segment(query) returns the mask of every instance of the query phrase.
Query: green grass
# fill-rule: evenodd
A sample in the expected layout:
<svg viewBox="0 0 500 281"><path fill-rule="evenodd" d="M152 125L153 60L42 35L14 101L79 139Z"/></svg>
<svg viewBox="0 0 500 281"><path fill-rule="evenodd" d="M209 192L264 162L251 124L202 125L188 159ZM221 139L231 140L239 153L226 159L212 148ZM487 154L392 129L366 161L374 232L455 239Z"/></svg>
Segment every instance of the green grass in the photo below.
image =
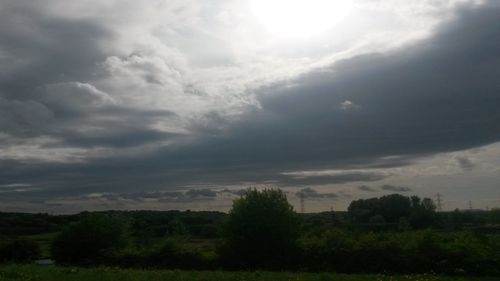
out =
<svg viewBox="0 0 500 281"><path fill-rule="evenodd" d="M6 265L0 267L0 281L56 281L60 280L65 281L110 281L114 280L125 281L207 281L323 281L491 281L499 279L487 278L457 277L447 277L431 275L407 275L395 276L373 275L351 275L327 273L293 273L285 272L281 273L271 272L236 272L214 271L188 271L166 270L141 270L125 269L103 268L93 268L89 269L49 266L21 265Z"/></svg>

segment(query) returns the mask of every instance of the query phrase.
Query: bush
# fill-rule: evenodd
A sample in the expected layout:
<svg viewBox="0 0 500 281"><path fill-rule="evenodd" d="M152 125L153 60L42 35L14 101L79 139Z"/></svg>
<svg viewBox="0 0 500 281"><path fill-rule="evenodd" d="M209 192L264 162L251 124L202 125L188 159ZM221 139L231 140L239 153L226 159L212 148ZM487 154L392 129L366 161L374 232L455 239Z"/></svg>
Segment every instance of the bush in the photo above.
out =
<svg viewBox="0 0 500 281"><path fill-rule="evenodd" d="M52 256L56 263L61 264L71 264L86 265L97 264L105 262L107 258L111 257L128 245L128 222L123 218L118 216L104 215L94 215L85 218L65 229L54 241L52 245Z"/></svg>
<svg viewBox="0 0 500 281"><path fill-rule="evenodd" d="M290 267L293 262L293 257L297 256L296 242L299 234L299 219L293 208L288 202L285 195L281 190L273 189L267 189L260 191L248 189L242 198L235 200L227 222L225 226L225 240L219 250L222 260L227 266L241 268L279 268Z"/></svg>
<svg viewBox="0 0 500 281"><path fill-rule="evenodd" d="M30 262L35 260L39 257L41 252L39 246L36 242L28 240L16 240L6 244L0 248L0 260L5 262Z"/></svg>
<svg viewBox="0 0 500 281"><path fill-rule="evenodd" d="M174 240L168 239L160 248L151 255L152 260L151 264L156 264L162 267L170 268L183 269L202 269L207 266L207 260L203 259L202 254L192 249L188 249L182 246Z"/></svg>
<svg viewBox="0 0 500 281"><path fill-rule="evenodd" d="M302 240L303 258L302 264L309 270L320 271L332 271L354 273L364 272L377 273L418 273L433 272L443 274L489 275L496 276L500 273L500 257L499 253L500 239L499 235L485 236L465 232L455 233L442 233L430 230L399 233L369 233L363 232L359 233L342 230L331 230L315 237L310 237Z"/></svg>
<svg viewBox="0 0 500 281"><path fill-rule="evenodd" d="M209 269L214 268L214 257L209 257L200 252L199 250L187 248L178 241L172 239L168 239L163 243L155 247L144 250L131 249L129 248L114 255L109 261L109 265L125 267L158 268L199 270L204 269Z"/></svg>

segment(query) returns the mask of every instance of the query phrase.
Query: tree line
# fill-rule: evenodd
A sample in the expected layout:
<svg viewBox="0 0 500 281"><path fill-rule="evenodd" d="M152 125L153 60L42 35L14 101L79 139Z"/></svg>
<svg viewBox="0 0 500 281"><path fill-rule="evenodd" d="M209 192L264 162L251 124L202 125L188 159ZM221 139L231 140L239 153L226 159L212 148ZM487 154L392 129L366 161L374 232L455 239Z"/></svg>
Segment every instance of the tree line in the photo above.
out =
<svg viewBox="0 0 500 281"><path fill-rule="evenodd" d="M378 198L355 200L350 204L347 213L333 212L318 214L297 214L288 202L284 193L277 189L256 190L250 189L239 199L235 200L230 214L185 212L172 213L169 218L148 212L129 213L123 212L84 213L61 229L51 246L51 257L57 264L87 266L104 265L151 268L211 269L251 270L255 269L353 272L388 272L401 273L434 272L450 274L500 275L500 236L498 232L486 233L469 229L443 228L443 220L453 216L454 212L443 215L435 212L435 206L431 199L392 194ZM33 241L15 240L0 247L0 260L26 261L39 256L39 250ZM194 236L203 241L212 241L214 246L208 250L189 246L185 239ZM488 214L488 220L495 216L497 211ZM203 231L204 226L210 226L208 231Z"/></svg>

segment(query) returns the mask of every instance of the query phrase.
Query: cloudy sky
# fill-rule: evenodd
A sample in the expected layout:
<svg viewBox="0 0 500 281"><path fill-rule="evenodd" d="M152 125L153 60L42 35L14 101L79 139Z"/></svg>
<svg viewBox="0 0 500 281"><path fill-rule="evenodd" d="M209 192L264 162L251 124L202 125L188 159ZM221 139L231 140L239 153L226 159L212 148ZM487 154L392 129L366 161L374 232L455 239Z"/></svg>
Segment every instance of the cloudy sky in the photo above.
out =
<svg viewBox="0 0 500 281"><path fill-rule="evenodd" d="M468 208L470 199L474 208L500 208L500 2L495 0L236 0L85 0L79 1L45 0L30 1L0 0L0 210L65 213L86 210L121 209L158 209L227 210L245 187L279 187L287 192L289 200L298 207L297 191L306 195L306 211L344 210L351 200L397 193L434 198L437 193L443 194L444 209Z"/></svg>

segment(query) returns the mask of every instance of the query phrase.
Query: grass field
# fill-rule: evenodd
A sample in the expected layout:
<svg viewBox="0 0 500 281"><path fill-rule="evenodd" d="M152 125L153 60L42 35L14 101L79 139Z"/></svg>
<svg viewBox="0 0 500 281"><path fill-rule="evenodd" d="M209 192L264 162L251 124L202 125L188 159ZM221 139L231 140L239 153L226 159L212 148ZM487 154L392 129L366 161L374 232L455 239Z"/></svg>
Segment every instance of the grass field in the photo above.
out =
<svg viewBox="0 0 500 281"><path fill-rule="evenodd" d="M236 272L214 271L188 271L166 270L140 270L124 269L102 268L87 269L77 268L69 268L50 266L20 265L8 265L4 266L0 266L0 281L56 281L60 280L65 281L110 281L114 280L125 281L171 281L286 281L380 281L384 280L389 281L487 281L500 280L496 278L451 277L431 275L407 275L395 276L373 275L351 275L327 273L291 273L285 272L281 273L271 272Z"/></svg>

